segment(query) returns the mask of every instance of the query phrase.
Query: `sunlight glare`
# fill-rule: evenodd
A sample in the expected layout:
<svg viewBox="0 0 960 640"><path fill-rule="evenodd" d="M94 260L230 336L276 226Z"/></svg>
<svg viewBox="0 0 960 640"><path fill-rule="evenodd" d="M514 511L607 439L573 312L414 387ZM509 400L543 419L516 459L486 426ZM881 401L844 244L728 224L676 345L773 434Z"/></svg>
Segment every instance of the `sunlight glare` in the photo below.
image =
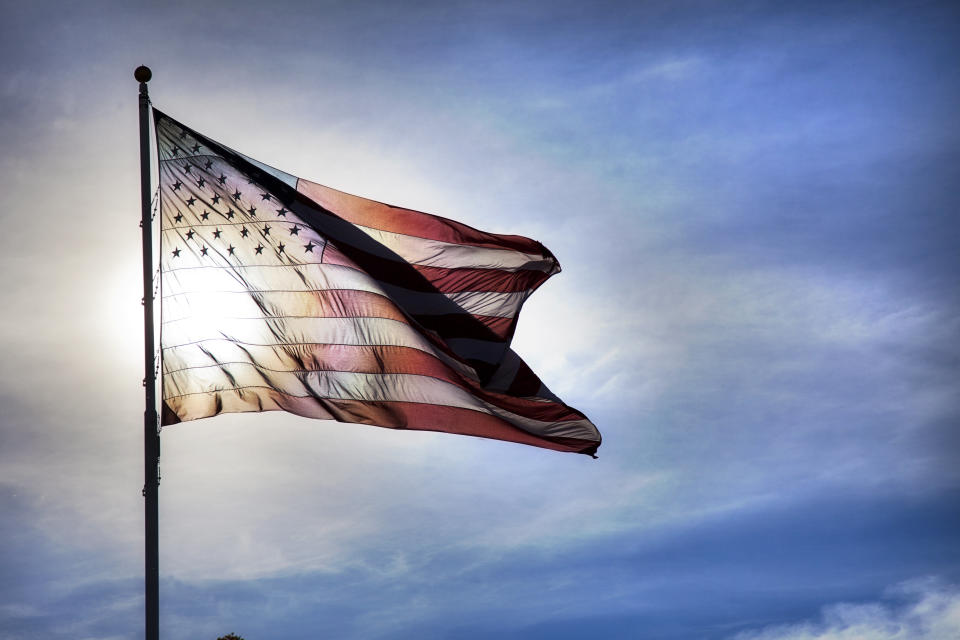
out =
<svg viewBox="0 0 960 640"><path fill-rule="evenodd" d="M143 307L140 303L142 296L142 274L136 269L116 269L103 278L104 286L102 290L103 302L99 305L98 324L100 328L100 340L107 345L108 350L123 360L125 364L140 361L143 351Z"/></svg>

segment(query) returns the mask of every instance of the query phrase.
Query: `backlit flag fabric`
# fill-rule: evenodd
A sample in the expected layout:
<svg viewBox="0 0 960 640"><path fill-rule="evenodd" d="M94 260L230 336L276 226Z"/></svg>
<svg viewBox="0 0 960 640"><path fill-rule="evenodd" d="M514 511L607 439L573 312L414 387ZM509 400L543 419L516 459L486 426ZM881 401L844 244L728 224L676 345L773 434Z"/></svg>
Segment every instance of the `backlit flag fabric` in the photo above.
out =
<svg viewBox="0 0 960 640"><path fill-rule="evenodd" d="M225 413L281 410L308 417L402 429L439 431L511 441L558 450L594 454L601 440L598 430L584 415L557 399L509 347L524 300L560 267L553 255L538 242L522 237L486 233L441 217L375 202L294 177L242 155L154 110L160 174L161 276L162 423L166 425Z"/></svg>

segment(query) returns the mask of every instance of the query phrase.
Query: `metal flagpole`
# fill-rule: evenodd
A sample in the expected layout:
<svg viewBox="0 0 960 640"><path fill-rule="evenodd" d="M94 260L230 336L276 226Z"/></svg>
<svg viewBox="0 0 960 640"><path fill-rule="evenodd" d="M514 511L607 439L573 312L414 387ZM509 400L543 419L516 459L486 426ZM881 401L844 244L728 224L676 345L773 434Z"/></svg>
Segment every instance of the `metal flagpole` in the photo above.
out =
<svg viewBox="0 0 960 640"><path fill-rule="evenodd" d="M143 494L145 501L145 640L159 640L158 498L160 439L157 422L154 326L153 258L149 116L150 104L147 85L153 74L147 66L139 66L133 74L139 85L140 166L141 170L142 239L144 295L142 300L144 309L144 342L145 374L143 382L145 389L144 436L144 483Z"/></svg>

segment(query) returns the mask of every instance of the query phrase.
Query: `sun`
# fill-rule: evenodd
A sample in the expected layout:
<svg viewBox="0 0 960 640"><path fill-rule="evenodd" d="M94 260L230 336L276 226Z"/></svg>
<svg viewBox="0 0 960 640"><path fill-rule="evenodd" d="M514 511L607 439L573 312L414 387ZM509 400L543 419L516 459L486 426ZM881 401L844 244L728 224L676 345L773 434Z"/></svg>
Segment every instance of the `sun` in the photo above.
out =
<svg viewBox="0 0 960 640"><path fill-rule="evenodd" d="M97 324L100 329L99 336L107 350L123 363L139 363L142 368L144 329L143 307L141 303L143 282L140 270L133 268L127 269L115 269L103 275L101 293L103 297L100 304Z"/></svg>

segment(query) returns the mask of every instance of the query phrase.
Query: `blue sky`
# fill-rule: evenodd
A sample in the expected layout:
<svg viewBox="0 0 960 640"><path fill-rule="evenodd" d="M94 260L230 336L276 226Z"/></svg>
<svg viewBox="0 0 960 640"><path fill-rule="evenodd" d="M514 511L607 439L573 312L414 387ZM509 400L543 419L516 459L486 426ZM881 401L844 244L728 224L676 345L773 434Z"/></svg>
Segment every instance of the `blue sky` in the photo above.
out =
<svg viewBox="0 0 960 640"><path fill-rule="evenodd" d="M473 438L378 429L278 415L222 416L164 429L161 491L161 632L166 639L211 638L233 631L247 638L635 638L747 640L954 638L960 631L960 375L960 240L959 11L949 3L574 2L501 3L33 3L5 2L0 33L0 256L6 312L0 320L0 637L15 639L133 638L142 630L142 425L138 153L135 66L152 66L151 97L159 108L216 140L289 172L351 193L451 217L488 231L528 235L548 245L564 267L525 307L513 347L565 401L589 414L605 436L599 460Z"/></svg>

